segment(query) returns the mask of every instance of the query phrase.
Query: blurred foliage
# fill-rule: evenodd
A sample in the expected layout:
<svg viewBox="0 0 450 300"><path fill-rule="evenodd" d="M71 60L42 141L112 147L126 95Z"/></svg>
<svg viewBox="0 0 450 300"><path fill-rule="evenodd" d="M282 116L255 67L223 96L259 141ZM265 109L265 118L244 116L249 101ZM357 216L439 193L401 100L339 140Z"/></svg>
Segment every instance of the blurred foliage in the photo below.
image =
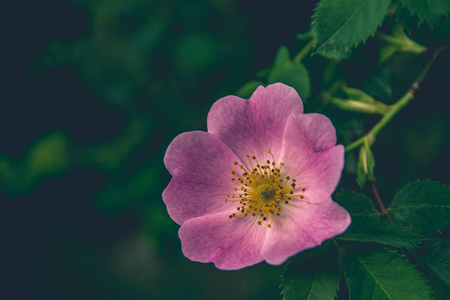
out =
<svg viewBox="0 0 450 300"><path fill-rule="evenodd" d="M0 192L3 227L6 231L4 253L8 283L4 295L20 299L236 299L275 299L280 297L279 278L283 268L263 264L235 272L220 272L210 264L192 263L182 256L176 226L167 213L160 195L170 179L162 161L166 147L175 136L184 131L206 129L206 116L212 102L232 92L247 98L259 84L297 79L293 85L306 101L305 110L322 112L329 116L337 127L339 142L347 145L365 132L377 119L323 105L318 92L331 88L339 74L353 90L365 90L366 96L391 104L402 94L425 60L408 53L391 51L385 59L389 67L377 63L378 52L364 53L360 46L353 50L326 54L334 63L319 55L302 59L295 56L308 42L312 35L298 33L307 32L315 1L281 1L276 5L266 6L257 1L69 0L46 0L39 2L8 2L3 49L4 104L0 112ZM392 199L396 190L408 182L424 176L450 184L448 174L450 146L446 81L450 62L447 51L432 69L413 103L380 138L372 149L377 161L375 172L382 199ZM418 43L434 47L448 32L450 21L446 19L431 33L417 22L416 16L403 15L399 14L407 32L415 31ZM358 156L352 152L347 157L342 187L356 189L354 175L357 170ZM436 15L418 17L434 24ZM367 45L384 46L378 41L368 39ZM391 27L395 20L388 18L384 26ZM402 1L411 11L410 1Z"/></svg>
<svg viewBox="0 0 450 300"><path fill-rule="evenodd" d="M10 30L5 36L5 46L1 51L6 60L3 68L5 103L0 113L0 192L3 227L7 228L5 252L8 287L1 293L7 298L24 299L227 299L232 295L236 299L272 299L279 296L278 280L282 269L265 265L232 273L218 271L211 265L193 263L183 257L177 234L178 227L168 215L160 195L171 177L161 163L166 147L175 136L183 131L206 129L206 116L210 106L217 99L234 91L258 69L270 64L279 44L293 44L292 38L299 29L306 30L314 3L300 15L293 8L288 21L280 14L286 8L255 7L256 2L206 0L202 1L122 0L47 0L43 2L9 3L5 9L10 13L4 20ZM285 5L297 7L286 0Z"/></svg>

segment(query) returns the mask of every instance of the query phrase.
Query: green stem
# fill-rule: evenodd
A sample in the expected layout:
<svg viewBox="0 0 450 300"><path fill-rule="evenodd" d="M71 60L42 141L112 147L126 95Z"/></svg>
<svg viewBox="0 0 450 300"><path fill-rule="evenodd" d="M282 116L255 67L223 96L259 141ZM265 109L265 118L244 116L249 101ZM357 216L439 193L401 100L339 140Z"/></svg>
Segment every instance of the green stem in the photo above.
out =
<svg viewBox="0 0 450 300"><path fill-rule="evenodd" d="M295 62L301 62L304 57L311 51L314 46L314 41L312 40L306 44L302 50L297 54L293 60Z"/></svg>
<svg viewBox="0 0 450 300"><path fill-rule="evenodd" d="M398 102L391 106L391 108L373 128L364 136L347 146L345 152L349 152L363 145L366 138L368 140L369 144L373 144L374 139L377 135L392 119L395 115L413 99L414 94L408 91Z"/></svg>
<svg viewBox="0 0 450 300"><path fill-rule="evenodd" d="M365 139L369 139L369 144L373 143L374 139L381 130L391 121L394 116L414 98L414 94L408 91L398 102L391 106L391 108L381 119L367 134L360 138L355 141L346 147L345 148L345 152L349 152L363 145Z"/></svg>
<svg viewBox="0 0 450 300"><path fill-rule="evenodd" d="M379 114L383 115L389 112L390 107L380 102L368 103L363 102L349 99L350 100L339 99L341 98L330 97L329 100L330 102L342 110L358 112L370 114Z"/></svg>
<svg viewBox="0 0 450 300"><path fill-rule="evenodd" d="M345 153L350 152L358 148L364 144L364 140L367 139L369 143L370 146L373 142L375 138L372 134L371 136L369 133L367 134L355 141L345 147ZM370 142L371 140L372 142Z"/></svg>
<svg viewBox="0 0 450 300"><path fill-rule="evenodd" d="M392 104L391 108L382 118L367 134L350 144L344 149L346 153L351 151L363 145L366 138L370 146L379 132L392 120L394 116L410 102L414 97L415 92L417 91L421 82L424 78L437 57L447 46L439 48L435 50L432 57L422 70L416 79L409 88L408 92L393 105Z"/></svg>
<svg viewBox="0 0 450 300"><path fill-rule="evenodd" d="M371 129L369 133L375 136L387 125L398 112L402 109L414 98L414 94L409 91L399 100L399 101L392 106L391 110L387 112L379 122Z"/></svg>

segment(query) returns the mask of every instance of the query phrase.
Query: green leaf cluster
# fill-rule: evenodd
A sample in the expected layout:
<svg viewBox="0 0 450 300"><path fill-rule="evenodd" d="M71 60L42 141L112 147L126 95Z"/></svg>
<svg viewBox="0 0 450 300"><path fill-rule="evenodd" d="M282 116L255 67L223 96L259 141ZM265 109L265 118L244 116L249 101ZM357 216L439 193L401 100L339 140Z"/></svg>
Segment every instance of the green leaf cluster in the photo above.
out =
<svg viewBox="0 0 450 300"><path fill-rule="evenodd" d="M337 298L362 299L433 299L434 292L427 277L430 272L445 284L450 285L450 240L443 239L429 233L449 230L450 210L450 187L428 180L420 180L406 185L398 191L391 202L387 216L380 214L370 198L362 194L345 190L335 194L333 199L348 210L352 218L352 224L345 233L315 249L304 252L291 259L286 272L282 277L283 299L333 299ZM341 280L345 280L346 289L342 289Z"/></svg>
<svg viewBox="0 0 450 300"><path fill-rule="evenodd" d="M355 178L362 191L369 180L373 185L376 181L375 160L383 163L383 157L378 157L374 145L377 135L414 96L414 91L430 67L420 66L418 55L424 56L435 48L445 49L447 41L434 42L433 46L428 46L428 32L418 40L415 35L419 24L432 32L435 28L448 33L444 27L438 28L450 11L450 1L436 0L320 0L317 5L312 19L310 31L296 36L298 44L301 48L297 55L291 57L289 49L283 46L278 49L272 65L256 74L259 80L250 81L239 90L238 96L249 97L258 85L282 82L296 88L303 100L311 98L305 106L305 110L329 112L330 118L345 118L348 130L345 141L346 151L359 150L359 156L351 153L346 157L346 167ZM433 299L433 295L444 295L441 285L448 286L450 282L450 242L443 237L450 224L450 187L426 179L404 185L393 198L383 204L376 192L377 202L362 194L348 191L336 193L332 198L350 212L353 221L346 232L317 248L299 254L291 260L282 278L282 299ZM360 46L372 37L370 43L377 58L373 61L365 78L350 79L341 72L358 64L366 64L369 57ZM355 129L355 113L373 114L381 116L371 130L359 132ZM400 75L406 78L400 92L394 83ZM418 69L410 68L410 74L400 73L399 69L416 65ZM310 81L310 77L317 78L317 72L322 72L321 82ZM343 127L341 123L335 123L339 134ZM322 64L326 66L319 71L315 68ZM341 111L331 110L331 106Z"/></svg>
<svg viewBox="0 0 450 300"><path fill-rule="evenodd" d="M318 4L313 16L312 27L312 32L315 46L314 53L321 54L330 59L334 59L341 60L349 57L352 49L364 42L370 37L374 35L376 31L382 24L387 14L395 14L397 8L399 16L404 19L408 18L407 14L415 16L419 19L415 26L421 23L425 23L433 28L439 25L443 19L449 15L450 11L450 2L446 0L400 0L401 5L391 4L391 0L322 0ZM403 47L407 51L416 51L422 48L420 45L414 45L414 42L402 35L397 41L381 49L381 61L384 61L393 54ZM411 26L410 22L406 22L406 26ZM399 45L399 42L405 42L405 45ZM410 45L411 41L414 47L411 49Z"/></svg>
<svg viewBox="0 0 450 300"><path fill-rule="evenodd" d="M424 278L412 265L396 252L390 251L384 248L379 248L374 250L360 253L354 253L346 257L344 261L344 268L346 280L349 291L350 299L406 299L419 300L432 299L432 295L431 290Z"/></svg>
<svg viewBox="0 0 450 300"><path fill-rule="evenodd" d="M123 133L114 139L104 143L82 147L75 147L65 131L55 131L40 137L30 146L28 151L21 159L17 161L5 156L0 156L0 187L5 189L8 193L14 196L19 196L35 186L44 178L51 178L62 174L70 170L74 165L79 164L88 165L100 170L114 172L121 168L125 157L129 156L146 138L152 125L151 121L140 116L136 116L129 121ZM105 200L106 206L111 205L111 201ZM112 197L108 199L120 198L121 197Z"/></svg>

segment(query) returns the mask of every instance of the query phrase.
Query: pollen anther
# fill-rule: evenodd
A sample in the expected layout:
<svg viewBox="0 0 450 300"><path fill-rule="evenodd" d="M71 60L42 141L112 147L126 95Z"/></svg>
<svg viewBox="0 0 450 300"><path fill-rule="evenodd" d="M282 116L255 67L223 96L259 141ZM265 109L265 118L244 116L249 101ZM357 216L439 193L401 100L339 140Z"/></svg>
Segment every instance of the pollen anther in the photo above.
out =
<svg viewBox="0 0 450 300"><path fill-rule="evenodd" d="M230 196L228 193L225 202L240 202L236 212L229 216L230 219L239 217L241 215L245 217L250 216L257 218L258 226L267 221L267 227L272 229L274 217L281 217L287 205L293 200L297 199L299 200L304 199L303 195L296 193L296 179L289 176L282 176L281 168L285 165L281 162L277 163L270 149L268 152L271 156L273 160L266 160L267 165L261 165L258 161L255 155L244 155L248 160L250 169L238 162L233 162L239 169L231 172L235 177L230 178L232 181L243 185L234 189L235 193ZM242 200L231 200L228 198L236 198ZM305 188L300 188L302 192Z"/></svg>

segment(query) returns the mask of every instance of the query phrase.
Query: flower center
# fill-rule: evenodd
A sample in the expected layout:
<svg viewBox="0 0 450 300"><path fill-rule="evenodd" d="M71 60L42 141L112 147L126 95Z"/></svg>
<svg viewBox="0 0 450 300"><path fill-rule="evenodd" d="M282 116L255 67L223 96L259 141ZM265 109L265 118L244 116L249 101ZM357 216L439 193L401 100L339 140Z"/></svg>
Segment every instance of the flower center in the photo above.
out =
<svg viewBox="0 0 450 300"><path fill-rule="evenodd" d="M270 185L268 184L263 184L257 187L257 194L260 198L266 202L270 201L268 200L273 200L275 195L276 195L276 189Z"/></svg>
<svg viewBox="0 0 450 300"><path fill-rule="evenodd" d="M233 163L240 168L240 171L232 170L232 181L240 183L242 185L234 189L234 194L227 194L226 202L240 202L236 213L229 215L230 219L240 216L253 216L260 220L256 221L260 226L264 222L268 222L267 227L272 227L274 217L278 217L282 215L283 211L292 199L303 199L304 195L293 192L297 190L304 192L305 188L300 189L296 187L296 179L281 175L281 170L284 163L277 164L270 150L268 152L272 157L272 161L267 160L265 164L260 164L255 156L246 155L252 170L248 169L243 165L236 162Z"/></svg>

